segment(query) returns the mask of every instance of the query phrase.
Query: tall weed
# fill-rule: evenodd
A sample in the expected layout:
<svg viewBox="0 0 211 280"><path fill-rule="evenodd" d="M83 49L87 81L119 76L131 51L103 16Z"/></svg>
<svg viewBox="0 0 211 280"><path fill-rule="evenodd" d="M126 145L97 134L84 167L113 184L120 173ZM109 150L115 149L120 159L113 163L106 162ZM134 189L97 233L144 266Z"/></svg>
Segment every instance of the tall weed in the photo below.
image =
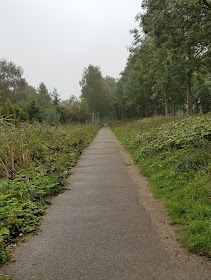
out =
<svg viewBox="0 0 211 280"><path fill-rule="evenodd" d="M70 173L70 168L75 165L79 156L83 149L92 141L100 127L99 125L63 125L51 126L38 123L36 124L28 124L24 123L17 126L11 125L3 122L0 126L0 228L0 262L7 262L10 256L10 246L16 239L34 231L39 226L40 216L42 216L47 206L50 202L49 197L58 193L64 190L64 180Z"/></svg>

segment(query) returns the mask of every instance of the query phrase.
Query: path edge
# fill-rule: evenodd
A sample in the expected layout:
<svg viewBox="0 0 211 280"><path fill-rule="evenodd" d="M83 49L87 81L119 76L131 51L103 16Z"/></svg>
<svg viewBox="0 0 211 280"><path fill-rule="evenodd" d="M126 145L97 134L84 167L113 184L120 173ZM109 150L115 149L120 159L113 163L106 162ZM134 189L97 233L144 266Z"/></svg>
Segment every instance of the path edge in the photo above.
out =
<svg viewBox="0 0 211 280"><path fill-rule="evenodd" d="M189 253L186 248L182 247L182 244L178 240L178 235L176 232L176 227L170 224L170 218L164 206L164 201L160 198L156 198L154 194L151 189L150 185L147 178L141 174L141 169L135 162L130 154L126 150L124 144L116 136L110 127L113 134L114 140L117 145L121 155L123 162L125 163L128 176L132 179L137 190L139 198L139 202L143 207L149 216L152 223L155 229L161 243L168 254L172 259L178 258L177 259L182 262L187 262L191 261L198 265L204 265L210 269L211 269L211 261L205 256L199 256L195 254Z"/></svg>

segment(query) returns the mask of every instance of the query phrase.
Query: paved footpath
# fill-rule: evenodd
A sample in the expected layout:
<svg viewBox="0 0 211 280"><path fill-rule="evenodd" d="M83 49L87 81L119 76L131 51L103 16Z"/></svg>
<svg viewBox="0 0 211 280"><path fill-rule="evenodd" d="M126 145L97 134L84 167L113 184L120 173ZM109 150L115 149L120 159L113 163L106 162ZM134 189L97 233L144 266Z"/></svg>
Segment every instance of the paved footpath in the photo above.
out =
<svg viewBox="0 0 211 280"><path fill-rule="evenodd" d="M206 270L204 267L191 262L185 263L172 258L159 239L156 231L146 211L139 201L137 187L129 176L114 137L109 127L103 127L98 134L94 141L84 152L69 181L68 190L64 193L53 199L53 203L43 220L40 232L16 250L15 257L16 261L6 268L5 273L14 275L14 280L125 280L172 280L177 279L182 280L211 279L211 270Z"/></svg>

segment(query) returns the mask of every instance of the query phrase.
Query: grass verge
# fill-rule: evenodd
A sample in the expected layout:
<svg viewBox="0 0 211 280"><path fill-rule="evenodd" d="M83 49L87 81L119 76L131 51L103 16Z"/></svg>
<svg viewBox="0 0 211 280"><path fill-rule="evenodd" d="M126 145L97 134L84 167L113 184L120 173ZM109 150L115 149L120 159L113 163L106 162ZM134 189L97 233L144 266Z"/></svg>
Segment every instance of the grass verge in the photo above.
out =
<svg viewBox="0 0 211 280"><path fill-rule="evenodd" d="M211 115L203 115L205 116L179 117L173 117L165 118L163 117L151 118L135 121L112 122L111 127L118 138L124 143L126 148L132 155L136 162L140 165L142 173L148 177L153 191L157 197L163 198L167 211L171 218L171 223L177 226L177 230L181 241L186 248L191 252L206 255L211 257Z"/></svg>
<svg viewBox="0 0 211 280"><path fill-rule="evenodd" d="M22 124L16 127L9 124L2 123L0 126L0 191L0 263L4 263L8 262L11 256L11 249L18 240L23 238L26 234L34 232L39 225L41 216L45 213L45 210L50 203L50 197L64 190L65 188L65 179L70 173L71 166L75 165L80 154L85 147L92 141L101 125L63 125L53 126L38 124L31 125L29 124Z"/></svg>

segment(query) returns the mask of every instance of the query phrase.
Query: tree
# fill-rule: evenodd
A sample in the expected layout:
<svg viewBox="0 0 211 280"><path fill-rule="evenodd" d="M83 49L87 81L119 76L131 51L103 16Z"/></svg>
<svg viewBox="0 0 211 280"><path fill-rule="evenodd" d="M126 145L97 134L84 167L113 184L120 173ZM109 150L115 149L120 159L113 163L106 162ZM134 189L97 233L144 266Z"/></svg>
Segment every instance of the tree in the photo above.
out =
<svg viewBox="0 0 211 280"><path fill-rule="evenodd" d="M196 113L202 111L204 114L210 112L211 108L211 75L209 76L203 77L203 78L199 80L197 84L194 86L193 91L194 104L195 108L194 108Z"/></svg>
<svg viewBox="0 0 211 280"><path fill-rule="evenodd" d="M28 104L28 108L29 118L31 121L41 121L40 111L40 107L38 105L35 100L33 100Z"/></svg>
<svg viewBox="0 0 211 280"><path fill-rule="evenodd" d="M126 117L147 117L153 114L153 112L157 115L157 95L158 93L155 86L156 84L156 76L154 64L155 64L154 60L153 45L149 39L145 37L145 40L142 40L142 44L137 47L132 49L125 69L121 74L122 76L118 83L118 92L120 89L122 90L121 97L122 108Z"/></svg>
<svg viewBox="0 0 211 280"><path fill-rule="evenodd" d="M25 80L22 76L23 76L23 69L20 67L16 66L13 62L9 62L5 59L1 59L0 62L0 89L1 95L0 93L1 98L1 102L3 102L7 100L8 97L12 102L16 102L18 99L18 92L19 92L24 89L26 85L26 81Z"/></svg>
<svg viewBox="0 0 211 280"><path fill-rule="evenodd" d="M109 76L105 76L107 77L103 78L106 85L107 85L107 89L108 93L107 92L108 99L108 103L107 101L108 108L106 110L110 111L111 117L113 117L118 114L117 111L117 98L116 94L117 88L117 80L114 78Z"/></svg>
<svg viewBox="0 0 211 280"><path fill-rule="evenodd" d="M143 6L146 10L145 14L139 16L145 33L155 40L156 46L164 49L171 54L172 63L175 69L175 73L183 82L186 86L187 90L187 108L188 114L192 114L192 105L191 98L194 72L198 72L203 71L207 63L207 58L210 54L210 41L211 37L210 33L211 25L210 19L211 15L207 1L191 0L178 1L168 0L143 0Z"/></svg>
<svg viewBox="0 0 211 280"><path fill-rule="evenodd" d="M110 96L111 92L109 87L105 82L103 78L99 67L91 65L89 65L88 68L85 68L80 83L79 83L82 89L81 90L82 93L80 97L86 101L92 113L92 122L98 122L101 117L102 121L103 119L109 112Z"/></svg>
<svg viewBox="0 0 211 280"><path fill-rule="evenodd" d="M61 99L60 100L59 95L56 88L54 88L52 93L51 94L52 101L54 105L58 106Z"/></svg>
<svg viewBox="0 0 211 280"><path fill-rule="evenodd" d="M48 90L44 83L41 82L37 90L38 96L38 100L40 104L41 105L45 106L49 104L51 102L51 98L48 92Z"/></svg>
<svg viewBox="0 0 211 280"><path fill-rule="evenodd" d="M43 121L44 121L51 125L55 125L59 123L60 123L61 117L60 113L59 112L55 106L48 106L50 107L46 107L42 114L43 114Z"/></svg>
<svg viewBox="0 0 211 280"><path fill-rule="evenodd" d="M62 102L61 101L61 106L58 107L59 110L62 114L62 120L65 118L69 121L85 122L89 120L90 120L90 113L88 105L84 99L81 100L72 95L69 99Z"/></svg>
<svg viewBox="0 0 211 280"><path fill-rule="evenodd" d="M38 100L38 95L34 87L31 86L27 83L25 87L23 95L24 95L24 98L22 99L27 100Z"/></svg>
<svg viewBox="0 0 211 280"><path fill-rule="evenodd" d="M192 114L192 102L194 111L200 111L207 112L211 107L211 103L208 82L199 84L198 80L208 75L211 67L210 59L211 25L211 10L209 5L209 1L189 0L143 0L143 7L145 10L143 14L138 14L136 18L140 25L131 32L133 39L127 64L123 72L117 86L117 104L116 108L120 109L122 114L126 117L141 117L162 114L176 114L176 112L185 112L186 106L188 114ZM185 105L185 90L186 94L187 105Z"/></svg>

